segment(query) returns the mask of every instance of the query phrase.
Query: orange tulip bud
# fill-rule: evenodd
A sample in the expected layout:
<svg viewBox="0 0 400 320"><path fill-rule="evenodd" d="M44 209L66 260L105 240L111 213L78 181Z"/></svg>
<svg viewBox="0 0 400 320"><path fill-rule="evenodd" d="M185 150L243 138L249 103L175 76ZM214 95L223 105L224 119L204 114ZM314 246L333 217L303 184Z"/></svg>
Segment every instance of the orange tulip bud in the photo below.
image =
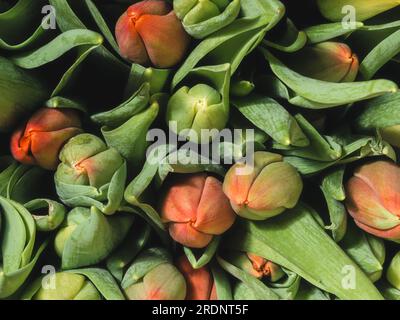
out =
<svg viewBox="0 0 400 320"><path fill-rule="evenodd" d="M191 265L186 256L181 256L177 262L177 266L180 271L183 275L186 281L187 289L186 296L186 300L211 300L211 297L215 295L215 288L212 276L209 271L207 267L203 267L198 269L194 269Z"/></svg>
<svg viewBox="0 0 400 320"><path fill-rule="evenodd" d="M14 158L24 164L33 165L37 165L45 169L51 170L55 170L59 162L58 155L63 145L72 137L82 132L80 119L78 114L75 110L58 108L42 108L35 113L26 124L15 131L11 138L11 151Z"/></svg>
<svg viewBox="0 0 400 320"><path fill-rule="evenodd" d="M133 62L145 65L153 64L156 68L169 68L174 66L180 62L184 57L190 43L190 38L184 29L180 21L176 16L170 5L166 1L152 0L147 0L136 3L130 6L126 12L121 16L117 23L115 32L121 55L125 58Z"/></svg>
<svg viewBox="0 0 400 320"><path fill-rule="evenodd" d="M346 205L349 212L359 227L365 231L379 237L396 240L400 240L400 169L396 164L386 161L377 161L361 166L355 171L354 175L349 181L346 188L347 194Z"/></svg>
<svg viewBox="0 0 400 320"><path fill-rule="evenodd" d="M161 212L162 218L169 226L169 231L172 238L179 243L185 246L196 248L202 248L207 246L211 241L214 235L220 235L229 229L235 221L236 216L222 190L222 183L215 178L204 173L199 174L181 175L176 175L171 184L167 190L161 206Z"/></svg>
<svg viewBox="0 0 400 320"><path fill-rule="evenodd" d="M248 258L252 264L253 270L252 274L258 278L260 279L264 277L268 277L273 282L275 282L279 280L284 274L280 266L274 263L254 254L248 253L247 254Z"/></svg>

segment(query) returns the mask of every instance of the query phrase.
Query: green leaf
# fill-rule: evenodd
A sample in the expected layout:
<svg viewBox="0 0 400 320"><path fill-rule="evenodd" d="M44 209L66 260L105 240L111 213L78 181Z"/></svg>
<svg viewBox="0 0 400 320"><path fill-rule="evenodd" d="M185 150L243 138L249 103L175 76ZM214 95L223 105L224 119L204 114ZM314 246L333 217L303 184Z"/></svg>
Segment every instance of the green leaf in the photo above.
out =
<svg viewBox="0 0 400 320"><path fill-rule="evenodd" d="M240 221L237 229L226 242L227 246L234 243L234 249L256 254L274 262L296 273L309 282L323 290L331 293L342 299L373 299L382 299L380 293L365 274L325 232L312 216L310 209L300 203L296 208L287 211L281 215L265 222ZM354 275L355 286L350 289L343 285L347 271L350 267Z"/></svg>
<svg viewBox="0 0 400 320"><path fill-rule="evenodd" d="M185 254L193 268L196 269L202 268L210 262L214 256L218 248L220 241L220 237L218 236L214 236L212 240L201 255L200 258L197 259L191 248L185 247L183 248Z"/></svg>
<svg viewBox="0 0 400 320"><path fill-rule="evenodd" d="M362 82L346 83L334 83L321 81L305 77L289 69L284 65L267 50L261 49L262 52L269 63L272 70L277 77L291 89L301 96L314 102L325 104L327 103L338 106L368 99L385 94L385 93L396 92L398 89L397 85L393 82L388 80L375 80Z"/></svg>
<svg viewBox="0 0 400 320"><path fill-rule="evenodd" d="M309 43L314 44L322 42L336 38L351 33L364 26L363 22L355 22L355 29L347 29L343 28L343 22L334 22L336 23L331 23L312 26L305 28L304 31L306 33Z"/></svg>

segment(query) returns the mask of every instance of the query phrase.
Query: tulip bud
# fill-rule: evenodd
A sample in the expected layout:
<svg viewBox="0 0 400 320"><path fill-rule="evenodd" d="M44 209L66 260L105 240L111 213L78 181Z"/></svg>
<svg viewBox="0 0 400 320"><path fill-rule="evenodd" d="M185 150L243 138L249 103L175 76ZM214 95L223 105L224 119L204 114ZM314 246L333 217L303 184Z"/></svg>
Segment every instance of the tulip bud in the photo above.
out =
<svg viewBox="0 0 400 320"><path fill-rule="evenodd" d="M205 129L211 130L212 129L222 130L226 125L228 118L228 114L222 100L220 93L213 88L205 84L199 84L191 88L185 86L179 89L170 99L167 108L167 122L170 124L176 122L176 128L171 128L171 130L176 130L175 134L185 135L190 140L194 142L198 142L202 141L202 130Z"/></svg>
<svg viewBox="0 0 400 320"><path fill-rule="evenodd" d="M229 229L233 224L236 217L229 204L229 201L223 193L221 182L215 178L204 173L196 174L183 174L174 176L167 190L161 205L161 211L162 219L169 225L169 232L172 238L179 243L185 246L195 248L204 248L210 243L214 235L220 235Z"/></svg>
<svg viewBox="0 0 400 320"><path fill-rule="evenodd" d="M245 218L253 220L263 220L277 215L289 208L293 208L297 203L301 194L303 186L302 180L299 174L294 167L284 161L281 155L265 152L256 152L254 155L254 165L244 164L239 163L232 166L226 175L223 185L223 191L229 199L232 207L237 214Z"/></svg>
<svg viewBox="0 0 400 320"><path fill-rule="evenodd" d="M247 256L250 261L252 265L253 271L257 278L262 278L266 277L270 279L272 283L273 282L276 282L280 280L284 275L285 274L280 266L274 263L254 254L248 253L247 252Z"/></svg>
<svg viewBox="0 0 400 320"><path fill-rule="evenodd" d="M54 277L54 279L49 279L50 281L45 286L43 285L36 293L33 297L33 300L101 300L101 295L95 286L83 276L78 274L64 272L60 272L53 275L47 277Z"/></svg>
<svg viewBox="0 0 400 320"><path fill-rule="evenodd" d="M215 297L215 288L213 278L207 267L203 267L198 269L194 269L188 260L186 256L181 256L177 262L177 266L180 271L183 275L186 281L187 289L186 296L185 300L212 300L212 297Z"/></svg>
<svg viewBox="0 0 400 320"><path fill-rule="evenodd" d="M125 293L129 300L184 300L186 293L186 283L184 278L175 266L170 262L170 258L167 252L162 249L154 248L150 248L139 255L135 260L127 271L121 283Z"/></svg>
<svg viewBox="0 0 400 320"><path fill-rule="evenodd" d="M358 58L346 44L335 42L325 42L306 47L300 51L287 57L284 62L296 72L308 77L323 81L334 82L351 82L355 80L359 69L359 63Z"/></svg>
<svg viewBox="0 0 400 320"><path fill-rule="evenodd" d="M138 2L130 6L125 13L121 16L116 25L116 36L120 51L123 57L133 62L145 65L152 64L159 68L169 68L174 66L180 62L184 57L190 43L190 37L185 31L181 23L170 6L166 1L152 0Z"/></svg>
<svg viewBox="0 0 400 320"><path fill-rule="evenodd" d="M398 200L400 196L400 168L395 164L388 161L376 161L359 167L354 173L354 176L348 181L346 191L347 195L346 202L347 209L359 227L365 231L378 237L395 240L400 240L400 215L398 205Z"/></svg>
<svg viewBox="0 0 400 320"><path fill-rule="evenodd" d="M355 17L356 21L363 21L393 8L400 5L400 0L318 0L317 3L320 10L323 16L328 19L332 21L340 22L350 13L349 10L345 10L345 8L350 6L354 8Z"/></svg>
<svg viewBox="0 0 400 320"><path fill-rule="evenodd" d="M107 214L112 214L118 208L123 196L123 189L125 185L126 173L126 162L118 152L113 148L108 148L104 142L99 138L90 134L81 134L72 138L63 148L60 153L61 164L59 165L55 174L56 190L61 200L66 204L73 207L80 206L89 206L94 205ZM102 205L104 200L108 200L108 205ZM114 192L107 192L111 187ZM121 188L121 192L117 191Z"/></svg>
<svg viewBox="0 0 400 320"><path fill-rule="evenodd" d="M400 290L400 252L398 252L394 257L390 264L388 268L387 274L387 278L390 284L397 289Z"/></svg>
<svg viewBox="0 0 400 320"><path fill-rule="evenodd" d="M51 170L55 170L59 162L58 155L63 145L72 137L82 132L80 119L78 114L75 110L58 108L42 108L33 115L26 124L21 127L14 132L11 138L11 151L14 158L24 164L33 165L37 165L45 169Z"/></svg>

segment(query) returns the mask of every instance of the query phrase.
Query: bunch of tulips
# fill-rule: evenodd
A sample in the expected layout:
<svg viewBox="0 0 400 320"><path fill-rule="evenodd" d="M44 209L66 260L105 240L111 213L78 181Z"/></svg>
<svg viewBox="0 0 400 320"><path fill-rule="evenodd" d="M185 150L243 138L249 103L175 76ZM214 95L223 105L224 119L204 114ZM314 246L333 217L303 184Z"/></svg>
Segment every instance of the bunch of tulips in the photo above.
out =
<svg viewBox="0 0 400 320"><path fill-rule="evenodd" d="M400 145L400 0L125 0L12 0L0 0L0 299L65 300L361 300L400 299L400 168L397 161Z"/></svg>

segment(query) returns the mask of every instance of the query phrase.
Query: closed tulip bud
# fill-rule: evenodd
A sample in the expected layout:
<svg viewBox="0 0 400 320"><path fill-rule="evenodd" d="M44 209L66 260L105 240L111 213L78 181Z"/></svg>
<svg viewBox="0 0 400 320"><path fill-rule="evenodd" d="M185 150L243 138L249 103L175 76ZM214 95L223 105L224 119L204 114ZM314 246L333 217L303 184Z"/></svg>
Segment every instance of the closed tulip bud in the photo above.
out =
<svg viewBox="0 0 400 320"><path fill-rule="evenodd" d="M302 179L294 167L284 161L281 155L265 152L256 152L254 155L254 165L238 163L232 166L226 175L223 185L224 192L229 199L232 207L238 215L251 220L263 220L277 215L289 208L293 208L297 203L301 194L303 187Z"/></svg>
<svg viewBox="0 0 400 320"><path fill-rule="evenodd" d="M70 139L60 152L60 158L61 162L55 174L56 191L62 201L66 204L73 207L81 206L86 207L95 206L104 213L109 214L113 214L118 209L123 197L123 191L125 186L126 174L126 162L116 149L110 148L99 138L91 134L81 134Z"/></svg>
<svg viewBox="0 0 400 320"><path fill-rule="evenodd" d="M400 148L400 125L393 125L395 126L391 126L384 128L379 129L380 134L383 139L393 146Z"/></svg>
<svg viewBox="0 0 400 320"><path fill-rule="evenodd" d="M254 254L248 253L247 252L247 256L250 261L252 265L253 272L256 276L256 277L261 279L262 278L266 277L270 279L272 283L273 282L279 281L285 274L280 266L274 263Z"/></svg>
<svg viewBox="0 0 400 320"><path fill-rule="evenodd" d="M49 282L45 286L43 285L36 293L33 297L33 300L101 300L101 295L95 286L88 280L83 276L79 274L70 273L64 272L59 272L50 277ZM54 279L51 279L52 276Z"/></svg>
<svg viewBox="0 0 400 320"><path fill-rule="evenodd" d="M350 47L343 43L333 42L325 42L310 46L309 46L294 54L286 57L285 61L290 68L299 73L305 76L319 80L324 81L340 83L341 82L351 82L355 80L357 76L359 68L359 63L358 58L352 51Z"/></svg>
<svg viewBox="0 0 400 320"><path fill-rule="evenodd" d="M394 257L391 262L388 268L387 274L387 278L390 284L397 289L400 290L400 252L398 252Z"/></svg>
<svg viewBox="0 0 400 320"><path fill-rule="evenodd" d="M359 227L365 231L381 238L396 240L400 240L400 214L398 200L400 196L400 168L394 163L387 161L376 161L359 167L354 173L354 176L348 181L346 191L347 195L346 202L347 209Z"/></svg>
<svg viewBox="0 0 400 320"><path fill-rule="evenodd" d="M33 165L37 165L45 169L51 170L55 170L59 162L58 155L63 145L72 137L82 132L80 119L77 111L69 109L53 108L42 108L35 113L28 121L27 123L16 130L11 137L11 151L14 158L24 164Z"/></svg>
<svg viewBox="0 0 400 320"><path fill-rule="evenodd" d="M317 0L318 6L323 16L328 19L332 21L337 21L339 22L343 20L343 18L349 14L349 10L343 10L347 7L351 6L355 9L356 21L363 21L393 8L400 5L400 0Z"/></svg>
<svg viewBox="0 0 400 320"><path fill-rule="evenodd" d="M186 284L185 279L176 267L171 263L169 255L165 250L156 248L150 248L140 254L128 269L122 281L121 285L124 290L125 294L129 300L184 300L186 295Z"/></svg>
<svg viewBox="0 0 400 320"><path fill-rule="evenodd" d="M186 280L187 289L186 296L186 300L216 300L216 291L212 275L206 266L198 269L194 269L188 260L186 256L181 256L177 262L177 266Z"/></svg>
<svg viewBox="0 0 400 320"><path fill-rule="evenodd" d="M202 141L202 129L212 130L213 129L222 130L225 126L228 120L228 115L220 94L218 91L206 84L199 84L191 88L185 86L179 89L169 100L167 108L167 121L170 125L176 122L176 128L170 128L177 131L176 133L185 136L193 142L198 142Z"/></svg>
<svg viewBox="0 0 400 320"><path fill-rule="evenodd" d="M115 32L121 55L130 61L144 65L153 65L159 68L169 68L174 66L180 62L184 57L190 43L190 37L185 31L181 23L170 6L166 1L152 0L138 2L130 6L117 22Z"/></svg>
<svg viewBox="0 0 400 320"><path fill-rule="evenodd" d="M167 189L161 205L161 213L163 221L168 224L170 234L173 239L184 246L195 248L204 248L209 244L215 235L220 235L229 229L233 224L236 218L235 214L230 206L229 201L223 193L221 182L215 178L204 173L187 174L176 175L171 182Z"/></svg>

